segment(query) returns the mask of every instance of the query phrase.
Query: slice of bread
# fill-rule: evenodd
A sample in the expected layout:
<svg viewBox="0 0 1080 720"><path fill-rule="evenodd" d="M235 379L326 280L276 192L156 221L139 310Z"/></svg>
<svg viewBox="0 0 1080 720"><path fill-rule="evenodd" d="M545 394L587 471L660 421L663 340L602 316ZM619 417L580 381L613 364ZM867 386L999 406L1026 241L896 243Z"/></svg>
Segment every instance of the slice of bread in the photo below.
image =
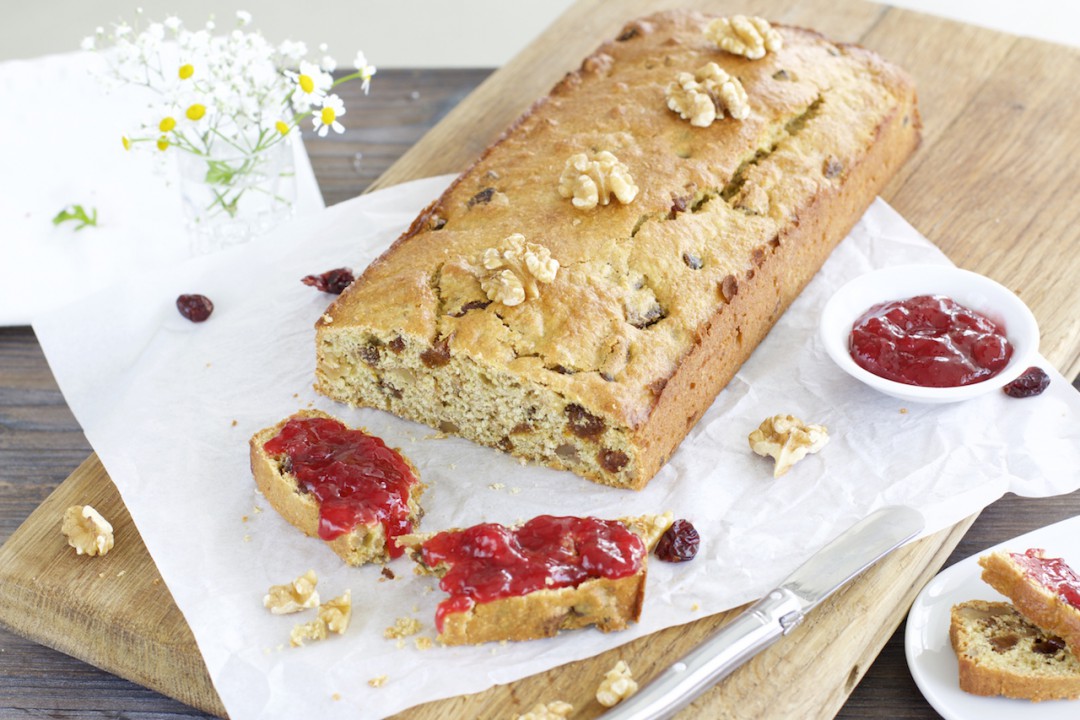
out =
<svg viewBox="0 0 1080 720"><path fill-rule="evenodd" d="M950 639L958 659L960 688L969 693L986 696L1001 696L1035 701L1080 698L1080 663L1061 638L1045 632L1025 619L1013 606L1007 603L972 600L953 607L951 612Z"/></svg>
<svg viewBox="0 0 1080 720"><path fill-rule="evenodd" d="M1075 601L1080 591L1080 577L1059 559L1047 558L1041 549L1030 549L1023 554L998 551L979 558L979 563L983 568L982 579L1012 601L1018 611L1030 622L1046 631L1064 639L1074 655L1080 656L1080 607L1069 600L1070 593ZM1059 587L1054 587L1055 577ZM1049 562L1049 569L1042 570Z"/></svg>
<svg viewBox="0 0 1080 720"><path fill-rule="evenodd" d="M440 606L439 641L447 645L477 644L502 640L521 641L555 636L560 630L572 630L592 625L605 632L624 629L639 618L643 603L647 570L647 555L672 522L671 513L622 519L618 520L642 541L640 565L635 573L615 579L601 577L587 579L574 586L538 589L523 595L511 596L444 610L453 597ZM423 545L440 533L405 535L399 539L417 565L417 574L432 574L442 578L451 569L445 562L429 567L423 560ZM453 528L446 533L464 532Z"/></svg>
<svg viewBox="0 0 1080 720"><path fill-rule="evenodd" d="M250 440L250 463L256 484L273 508L289 522L310 537L319 537L348 564L356 566L371 562L384 563L403 553L395 538L389 543L386 529L379 520L358 524L352 529L329 539L320 536L321 505L315 495L301 487L299 480L291 471L292 461L284 454L272 455L265 450L266 443L279 435L289 422L317 418L340 422L326 414L312 410L302 410L273 426L259 431ZM390 451L402 460L412 474L407 498L402 498L407 504L409 529L415 528L422 514L419 499L425 487L419 480L419 474L414 465L397 450Z"/></svg>

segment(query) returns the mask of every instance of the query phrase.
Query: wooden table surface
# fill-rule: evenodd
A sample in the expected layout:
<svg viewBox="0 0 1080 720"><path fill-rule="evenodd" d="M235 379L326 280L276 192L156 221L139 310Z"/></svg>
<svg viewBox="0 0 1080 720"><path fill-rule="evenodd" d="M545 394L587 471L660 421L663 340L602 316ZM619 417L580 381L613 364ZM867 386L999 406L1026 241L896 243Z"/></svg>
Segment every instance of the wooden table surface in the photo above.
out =
<svg viewBox="0 0 1080 720"><path fill-rule="evenodd" d="M0 327L0 542L5 541L50 492L68 477L91 450L58 390L31 329ZM350 107L364 108L349 114L349 129L343 137L306 138L318 181L328 205L359 195L432 126L485 79L488 70L380 71L369 98L345 98ZM0 717L117 718L207 718L211 716L0 629ZM904 660L902 624L871 667L857 669L865 674L837 716L843 718L937 718L915 687ZM948 560L946 565L1016 535L1080 513L1080 492L1038 501L1007 496L983 511ZM1080 349L1076 344L1075 312L1073 324L1044 330L1044 352L1076 382ZM979 253L995 253L1008 261L1000 239L953 261L971 267L984 263ZM1076 225L1061 232L1063 248L1071 258L1078 249ZM1008 46L995 51L999 61L1032 41L1005 39ZM919 227L932 239L952 222L945 212L934 227ZM1018 188L1015 196L997 198L1002 202L1026 202L1035 191ZM1037 176L1037 168L1016 167L1018 185ZM930 116L927 125L927 136L945 131ZM1045 98L1016 99L1014 112L1023 112L1023 102L1045 102ZM1053 178L1040 177L1042 191L1049 191ZM931 107L949 100L930 94ZM975 50L985 52L985 45L974 44ZM906 201L918 207L918 197ZM1048 334L1053 348L1045 346Z"/></svg>

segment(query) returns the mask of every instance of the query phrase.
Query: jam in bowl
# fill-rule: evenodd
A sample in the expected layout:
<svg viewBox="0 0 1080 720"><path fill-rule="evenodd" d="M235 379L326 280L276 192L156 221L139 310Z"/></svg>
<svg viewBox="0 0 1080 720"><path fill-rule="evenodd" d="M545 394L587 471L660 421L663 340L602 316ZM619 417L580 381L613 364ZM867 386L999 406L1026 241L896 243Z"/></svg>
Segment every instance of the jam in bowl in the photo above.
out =
<svg viewBox="0 0 1080 720"><path fill-rule="evenodd" d="M827 353L840 368L871 387L889 395L914 402L941 403L964 400L1000 388L1016 378L1036 360L1039 336L1036 320L1023 302L1003 286L981 275L947 265L909 265L882 269L857 277L839 289L827 303L820 319L820 334Z"/></svg>

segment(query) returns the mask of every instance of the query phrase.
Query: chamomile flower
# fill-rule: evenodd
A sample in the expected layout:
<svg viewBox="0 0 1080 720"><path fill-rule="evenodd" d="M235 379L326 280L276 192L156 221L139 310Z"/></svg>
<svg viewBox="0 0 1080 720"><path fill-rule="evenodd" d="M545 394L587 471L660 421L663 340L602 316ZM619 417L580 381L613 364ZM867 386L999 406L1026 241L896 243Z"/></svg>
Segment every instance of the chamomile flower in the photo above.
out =
<svg viewBox="0 0 1080 720"><path fill-rule="evenodd" d="M96 45L96 36L88 36L83 38L80 44L80 48L85 51L91 51L95 49Z"/></svg>
<svg viewBox="0 0 1080 720"><path fill-rule="evenodd" d="M336 119L346 114L346 110L343 102L337 94L331 94L323 99L322 109L312 112L314 129L320 137L326 137L328 130L332 129L339 134L344 132L344 126Z"/></svg>
<svg viewBox="0 0 1080 720"><path fill-rule="evenodd" d="M321 60L320 63L321 68L327 73L333 73L337 67L337 62L331 55L324 55Z"/></svg>
<svg viewBox="0 0 1080 720"><path fill-rule="evenodd" d="M363 52L359 50L353 62L354 66L359 73L363 82L363 89L366 94L369 89L371 80L376 72L375 66L369 64Z"/></svg>
<svg viewBox="0 0 1080 720"><path fill-rule="evenodd" d="M245 27L249 25L252 21L252 17L251 13L243 10L236 10L236 16L238 23L241 27Z"/></svg>

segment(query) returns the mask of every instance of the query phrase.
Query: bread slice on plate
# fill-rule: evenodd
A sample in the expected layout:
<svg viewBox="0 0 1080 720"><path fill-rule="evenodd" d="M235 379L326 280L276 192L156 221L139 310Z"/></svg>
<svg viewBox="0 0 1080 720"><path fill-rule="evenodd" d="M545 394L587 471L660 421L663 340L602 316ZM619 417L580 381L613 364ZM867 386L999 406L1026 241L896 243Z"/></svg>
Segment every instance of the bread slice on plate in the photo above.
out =
<svg viewBox="0 0 1080 720"><path fill-rule="evenodd" d="M417 573L438 575L441 588L451 595L440 603L435 617L439 641L449 646L508 640L516 641L552 637L560 631L595 626L603 632L622 630L639 618L644 598L648 552L673 522L669 513L617 520L592 518L539 516L514 528L491 522L437 533L408 535L399 539L417 563Z"/></svg>
<svg viewBox="0 0 1080 720"><path fill-rule="evenodd" d="M349 565L386 562L404 553L396 537L414 531L422 514L419 499L424 489L415 466L403 455L362 430L351 429L326 413L305 409L255 434L250 441L250 463L257 486L277 512L306 535L320 538Z"/></svg>
<svg viewBox="0 0 1080 720"><path fill-rule="evenodd" d="M1080 663L1061 638L1044 631L1024 618L1013 606L1007 603L972 600L954 606L951 611L950 640L958 658L960 688L966 692L984 696L1001 696L1035 701L1080 698Z"/></svg>
<svg viewBox="0 0 1080 720"><path fill-rule="evenodd" d="M979 563L983 568L982 579L1012 601L1018 611L1033 624L1063 639L1074 655L1080 656L1080 576L1061 559L1048 557L1042 549L1029 549L1023 553L996 551L979 559Z"/></svg>

